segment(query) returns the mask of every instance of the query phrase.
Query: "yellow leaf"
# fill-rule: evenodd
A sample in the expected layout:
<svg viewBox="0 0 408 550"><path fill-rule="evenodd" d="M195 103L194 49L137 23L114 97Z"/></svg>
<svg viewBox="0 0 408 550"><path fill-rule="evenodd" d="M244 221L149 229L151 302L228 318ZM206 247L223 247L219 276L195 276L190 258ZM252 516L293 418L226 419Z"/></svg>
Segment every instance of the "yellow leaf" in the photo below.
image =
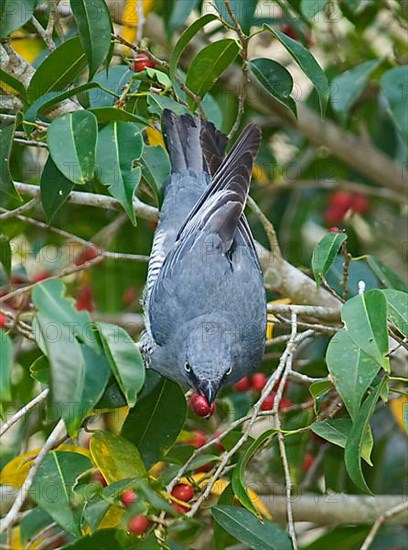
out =
<svg viewBox="0 0 408 550"><path fill-rule="evenodd" d="M122 15L122 19L124 26L122 33L123 38L125 38L129 42L133 43L137 35L137 28L139 21L138 4L140 0L127 0L125 4L124 9ZM151 10L155 0L142 0L142 7L144 16L146 16Z"/></svg>
<svg viewBox="0 0 408 550"><path fill-rule="evenodd" d="M262 166L258 164L254 164L253 169L253 178L261 185L268 185L270 180L266 171Z"/></svg>
<svg viewBox="0 0 408 550"><path fill-rule="evenodd" d="M162 134L159 130L155 129L156 128L147 127L146 130L149 145L154 146L159 145L163 147L164 147L164 142Z"/></svg>
<svg viewBox="0 0 408 550"><path fill-rule="evenodd" d="M14 39L12 38L27 33L19 30L11 34L11 43L14 50L17 53L22 57L29 63L32 63L37 57L43 49L43 44L40 38L30 39Z"/></svg>
<svg viewBox="0 0 408 550"><path fill-rule="evenodd" d="M125 406L116 409L112 411L106 415L106 425L109 430L116 434L120 434L124 423L128 415L129 411L129 407Z"/></svg>
<svg viewBox="0 0 408 550"><path fill-rule="evenodd" d="M266 331L266 337L268 340L272 338L273 334L274 321L276 321L276 317L272 314L268 314L267 326ZM279 299L268 302L268 305L287 305L291 304L291 300L288 298L281 298L283 299Z"/></svg>
<svg viewBox="0 0 408 550"><path fill-rule="evenodd" d="M108 484L130 477L140 476L145 477L147 474L138 450L134 445L125 439L109 432L104 432L100 431L95 433L92 437L90 443L90 450L93 462L101 472Z"/></svg>
<svg viewBox="0 0 408 550"><path fill-rule="evenodd" d="M149 476L153 478L158 479L163 470L165 466L165 463L163 462L158 462L152 466L149 471Z"/></svg>
<svg viewBox="0 0 408 550"><path fill-rule="evenodd" d="M266 333L266 338L267 340L272 339L273 333L273 331L274 323L269 321L267 322Z"/></svg>
<svg viewBox="0 0 408 550"><path fill-rule="evenodd" d="M100 523L98 529L114 528L119 526L122 518L125 511L124 509L118 506L111 506L107 511Z"/></svg>
<svg viewBox="0 0 408 550"><path fill-rule="evenodd" d="M12 529L10 536L9 542L9 546L3 547L12 550L23 550L27 547L27 543L23 544L21 537L21 530L19 526ZM36 550L42 547L47 537L50 533L49 532L46 534L41 536L37 539L35 541L31 542L29 546L30 550Z"/></svg>
<svg viewBox="0 0 408 550"><path fill-rule="evenodd" d="M402 431L408 432L407 420L408 414L408 398L404 396L400 396L399 398L393 399L389 401L389 406L396 422Z"/></svg>
<svg viewBox="0 0 408 550"><path fill-rule="evenodd" d="M0 474L0 485L8 485L15 488L21 488L31 467L31 463L42 449L38 448L16 457L7 463L3 468ZM57 448L58 451L73 452L84 455L90 458L90 454L88 450L83 448L70 445L62 445Z"/></svg>

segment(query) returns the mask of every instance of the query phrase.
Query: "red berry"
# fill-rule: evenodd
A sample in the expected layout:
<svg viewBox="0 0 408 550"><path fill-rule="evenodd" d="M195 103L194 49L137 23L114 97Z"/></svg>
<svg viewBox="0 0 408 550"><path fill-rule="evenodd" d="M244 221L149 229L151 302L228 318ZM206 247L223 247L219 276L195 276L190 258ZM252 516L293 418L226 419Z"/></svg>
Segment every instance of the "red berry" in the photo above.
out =
<svg viewBox="0 0 408 550"><path fill-rule="evenodd" d="M369 199L365 195L356 193L352 197L352 202L351 207L355 213L356 212L362 214L366 213L369 209L370 205Z"/></svg>
<svg viewBox="0 0 408 550"><path fill-rule="evenodd" d="M80 289L76 299L76 307L77 311L86 310L91 312L94 311L95 307L93 300L93 296L91 286L88 284L84 284Z"/></svg>
<svg viewBox="0 0 408 550"><path fill-rule="evenodd" d="M196 430L192 432L193 436L191 439L187 439L185 442L197 448L199 448L205 444L207 440L205 433L199 430Z"/></svg>
<svg viewBox="0 0 408 550"><path fill-rule="evenodd" d="M82 250L80 254L76 257L74 261L75 265L79 266L84 264L84 263L92 260L98 256L99 254L97 250L94 246L88 246Z"/></svg>
<svg viewBox="0 0 408 550"><path fill-rule="evenodd" d="M143 53L136 55L133 62L133 68L135 72L139 72L144 70L147 66L149 68L153 68L155 67L155 63L149 58L147 54Z"/></svg>
<svg viewBox="0 0 408 550"><path fill-rule="evenodd" d="M302 465L303 472L307 473L311 467L314 461L314 457L310 452L306 452L304 459L303 466Z"/></svg>
<svg viewBox="0 0 408 550"><path fill-rule="evenodd" d="M267 381L267 377L264 373L258 372L260 373L255 373L252 377L251 383L253 391L262 391Z"/></svg>
<svg viewBox="0 0 408 550"><path fill-rule="evenodd" d="M182 514L186 513L189 509L189 508L182 505L176 502L171 503L171 507L179 513Z"/></svg>
<svg viewBox="0 0 408 550"><path fill-rule="evenodd" d="M121 499L125 507L129 507L134 503L135 503L138 497L136 493L131 490L127 490L129 491L126 491L122 494Z"/></svg>
<svg viewBox="0 0 408 550"><path fill-rule="evenodd" d="M6 317L2 314L0 312L0 328L4 328L6 325Z"/></svg>
<svg viewBox="0 0 408 550"><path fill-rule="evenodd" d="M263 411L267 411L272 410L274 402L275 397L275 393L273 392L266 397L261 406L261 410Z"/></svg>
<svg viewBox="0 0 408 550"><path fill-rule="evenodd" d="M287 399L284 397L282 397L279 403L279 405L278 409L281 410L285 410L289 409L292 405L291 401Z"/></svg>
<svg viewBox="0 0 408 550"><path fill-rule="evenodd" d="M182 483L177 485L176 485L171 492L171 495L177 499L186 502L188 502L193 498L194 494L194 490L192 486L187 484Z"/></svg>
<svg viewBox="0 0 408 550"><path fill-rule="evenodd" d="M150 520L145 516L140 514L135 516L134 516L129 520L128 524L128 528L130 532L141 535L142 534L148 529L151 524Z"/></svg>
<svg viewBox="0 0 408 550"><path fill-rule="evenodd" d="M47 271L43 270L38 273L32 278L31 283L36 283L46 279L50 277L50 273Z"/></svg>
<svg viewBox="0 0 408 550"><path fill-rule="evenodd" d="M295 40L298 40L298 34L294 26L290 24L285 24L280 29L282 33Z"/></svg>
<svg viewBox="0 0 408 550"><path fill-rule="evenodd" d="M191 407L198 416L204 417L208 417L214 413L216 408L215 403L209 404L205 396L200 395L196 393L193 393L189 400L189 403Z"/></svg>
<svg viewBox="0 0 408 550"><path fill-rule="evenodd" d="M92 474L92 479L97 482L104 487L107 486L107 483L104 477L100 471L98 470Z"/></svg>
<svg viewBox="0 0 408 550"><path fill-rule="evenodd" d="M340 228L336 227L332 227L328 229L328 232L331 233L340 234L338 233L343 233L343 232Z"/></svg>
<svg viewBox="0 0 408 550"><path fill-rule="evenodd" d="M345 212L352 207L353 198L351 194L347 192L343 191L336 191L329 199L329 205Z"/></svg>
<svg viewBox="0 0 408 550"><path fill-rule="evenodd" d="M17 274L12 274L10 280L10 281L13 285L17 285L27 283L27 279L25 277L25 279L19 275Z"/></svg>
<svg viewBox="0 0 408 550"><path fill-rule="evenodd" d="M249 377L248 376L244 376L244 377L234 384L233 383L233 387L236 391L241 392L245 392L249 390L251 386L251 382Z"/></svg>
<svg viewBox="0 0 408 550"><path fill-rule="evenodd" d="M128 306L135 302L137 300L138 296L138 295L137 291L135 287L129 287L124 290L122 298L123 304Z"/></svg>
<svg viewBox="0 0 408 550"><path fill-rule="evenodd" d="M339 210L338 208L330 207L324 213L324 220L326 225L339 224L344 220L345 212L341 209Z"/></svg>

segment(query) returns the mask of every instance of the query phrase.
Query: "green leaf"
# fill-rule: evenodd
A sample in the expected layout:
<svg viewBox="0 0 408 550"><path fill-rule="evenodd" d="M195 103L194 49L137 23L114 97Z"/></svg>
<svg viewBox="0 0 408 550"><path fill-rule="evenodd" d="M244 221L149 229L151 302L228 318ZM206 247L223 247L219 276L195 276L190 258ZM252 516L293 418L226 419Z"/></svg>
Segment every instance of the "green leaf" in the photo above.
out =
<svg viewBox="0 0 408 550"><path fill-rule="evenodd" d="M43 384L49 384L50 370L49 361L43 354L33 362L30 367L30 373L32 377L39 382Z"/></svg>
<svg viewBox="0 0 408 550"><path fill-rule="evenodd" d="M84 184L93 177L95 165L95 150L97 139L97 119L90 111L76 111L55 119L49 126L48 131L47 139L51 157L60 172L69 180L77 184Z"/></svg>
<svg viewBox="0 0 408 550"><path fill-rule="evenodd" d="M397 328L401 332L405 338L408 338L408 293L390 289L388 290L383 290L382 292L386 298L388 305L388 318Z"/></svg>
<svg viewBox="0 0 408 550"><path fill-rule="evenodd" d="M351 108L357 100L365 88L370 76L376 68L380 65L381 61L377 59L368 61L357 66L345 72L333 79L332 84L331 102L333 108L343 122L345 122Z"/></svg>
<svg viewBox="0 0 408 550"><path fill-rule="evenodd" d="M10 157L13 141L15 129L15 122L0 124L0 157L2 162L2 166L0 170L0 203L6 202L9 198L22 200L18 192L15 190L10 171Z"/></svg>
<svg viewBox="0 0 408 550"><path fill-rule="evenodd" d="M58 169L50 156L49 156L43 170L40 183L41 191L41 201L48 224L50 224L55 215L67 199L74 186L74 183L66 178Z"/></svg>
<svg viewBox="0 0 408 550"><path fill-rule="evenodd" d="M75 80L86 67L86 57L79 38L77 36L67 40L60 45L45 58L34 73L27 90L27 94L31 103L36 99L52 91L62 91Z"/></svg>
<svg viewBox="0 0 408 550"><path fill-rule="evenodd" d="M218 523L214 521L213 532L213 546L214 550L223 550L237 541ZM229 483L222 493L219 499L217 504L218 506L227 505L233 505L234 500L235 496L230 483Z"/></svg>
<svg viewBox="0 0 408 550"><path fill-rule="evenodd" d="M341 418L337 419L333 419L320 422L314 422L310 427L311 430L318 435L329 442L342 448L345 448L348 436L353 426L353 422L348 418ZM371 453L373 445L373 439L370 428L367 427L362 444L361 456L368 464L372 466L371 458Z"/></svg>
<svg viewBox="0 0 408 550"><path fill-rule="evenodd" d="M114 482L131 477L146 477L147 473L138 450L134 445L124 438L109 432L98 431L92 437L90 443L90 451L94 462L108 483Z"/></svg>
<svg viewBox="0 0 408 550"><path fill-rule="evenodd" d="M3 267L5 272L6 272L7 276L10 276L11 270L11 264L12 254L9 239L5 236L0 234L0 263Z"/></svg>
<svg viewBox="0 0 408 550"><path fill-rule="evenodd" d="M132 550L137 548L142 550L143 541L135 539L134 535L130 535L122 529L107 528L109 529L100 529L89 535L84 536L71 543L64 546L64 549L69 550ZM156 550L156 548L151 546L152 550Z"/></svg>
<svg viewBox="0 0 408 550"><path fill-rule="evenodd" d="M389 371L389 360L385 355L388 350L387 315L387 302L385 296L381 290L371 290L352 298L343 305L342 312L342 319L352 340L370 356L374 358L386 371Z"/></svg>
<svg viewBox="0 0 408 550"><path fill-rule="evenodd" d="M350 432L348 436L345 448L345 463L348 474L355 485L364 492L371 493L367 485L362 472L361 459L364 436L369 426L369 421L373 413L374 409L384 385L386 381L382 380L365 400L362 406Z"/></svg>
<svg viewBox="0 0 408 550"><path fill-rule="evenodd" d="M210 90L220 75L233 63L237 56L240 48L238 42L232 39L223 39L212 43L200 50L191 63L187 73L186 84L190 90L201 98ZM194 107L195 103L191 98L187 98L190 108Z"/></svg>
<svg viewBox="0 0 408 550"><path fill-rule="evenodd" d="M142 173L143 177L147 182L157 197L159 204L161 204L163 197L163 192L162 185L170 174L171 168L169 158L165 150L160 146L144 146L143 157L139 160L142 167Z"/></svg>
<svg viewBox="0 0 408 550"><path fill-rule="evenodd" d="M84 472L92 467L91 461L85 456L79 453L51 451L41 465L32 485L29 492L30 497L44 510L51 516L55 522L69 533L80 537L80 531L78 517L72 508L73 487L76 483L77 478Z"/></svg>
<svg viewBox="0 0 408 550"><path fill-rule="evenodd" d="M10 87L20 95L25 101L27 98L27 92L25 87L22 82L13 76L9 74L2 69L0 69L0 82L4 83L9 87Z"/></svg>
<svg viewBox="0 0 408 550"><path fill-rule="evenodd" d="M107 359L114 375L123 393L126 397L129 407L133 407L136 402L136 397L143 385L145 376L143 359L140 352L135 343L124 329L118 326L106 323L99 322L97 325L101 338Z"/></svg>
<svg viewBox="0 0 408 550"><path fill-rule="evenodd" d="M28 21L31 17L38 2L38 0L21 0L17 3L13 0L3 0L0 5L0 37L4 37L8 35L13 31L18 29Z"/></svg>
<svg viewBox="0 0 408 550"><path fill-rule="evenodd" d="M176 71L178 66L179 60L183 52L190 41L199 31L203 27L210 22L215 20L218 18L213 14L207 14L198 19L183 32L176 44L171 54L169 64L169 74L172 81L176 80L175 79Z"/></svg>
<svg viewBox="0 0 408 550"><path fill-rule="evenodd" d="M117 65L109 68L109 71L103 70L97 74L93 81L101 86L101 90L89 91L89 102L92 108L101 107L112 107L114 102L118 99L123 90L123 86L129 82L134 74L134 72L129 69L127 65ZM140 84L137 80L132 86L130 90L132 93L135 92Z"/></svg>
<svg viewBox="0 0 408 550"><path fill-rule="evenodd" d="M134 168L134 161L141 157L143 149L143 139L140 133L140 129L138 125L127 122L113 122L104 127L99 133L96 154L96 172L99 181L108 187L110 194L118 200L124 208L133 224L136 225L136 218L133 206L133 199L136 188L140 181L141 175L141 171L140 167Z"/></svg>
<svg viewBox="0 0 408 550"><path fill-rule="evenodd" d="M63 296L64 286L60 281L49 281L37 285L33 291L32 299L37 311L34 333L40 347L47 356L50 363L51 375L51 408L54 415L63 418L70 435L75 435L80 427L84 418L92 409L102 395L109 379L110 370L102 349L99 346L92 329L92 323L88 312L78 312L74 310L72 303Z"/></svg>
<svg viewBox="0 0 408 550"><path fill-rule="evenodd" d="M293 79L289 72L279 63L270 59L262 58L250 60L248 66L250 71L267 92L272 96L291 109L295 116L297 113L295 101L290 96L293 86Z"/></svg>
<svg viewBox="0 0 408 550"><path fill-rule="evenodd" d="M177 115L188 114L189 110L182 104L177 102L172 98L168 96L163 95L159 95L155 93L152 93L147 96L147 100L149 113L157 115L161 117L164 110L168 109L172 111Z"/></svg>
<svg viewBox="0 0 408 550"><path fill-rule="evenodd" d="M261 516L259 512L254 505L249 495L245 485L245 470L249 462L257 450L270 438L276 433L276 430L267 430L251 444L232 472L231 484L234 492L239 501L253 514L260 518Z"/></svg>
<svg viewBox="0 0 408 550"><path fill-rule="evenodd" d="M326 76L324 72L313 56L303 45L289 37L285 34L266 25L265 27L273 34L274 34L294 59L315 87L319 101L321 115L324 115L327 105L330 93L330 87Z"/></svg>
<svg viewBox="0 0 408 550"><path fill-rule="evenodd" d="M321 276L325 275L333 263L342 245L347 239L347 235L344 233L327 233L314 248L311 262L316 284L319 287L321 283Z"/></svg>
<svg viewBox="0 0 408 550"><path fill-rule="evenodd" d="M71 9L78 28L82 46L87 58L89 69L89 80L91 80L99 66L104 62L108 55L111 43L111 39L112 25L109 12L104 0L93 0L90 2L86 0L70 0Z"/></svg>
<svg viewBox="0 0 408 550"><path fill-rule="evenodd" d="M365 258L369 266L380 281L384 287L401 291L408 292L408 286L404 282L398 275L379 259L369 255L365 257Z"/></svg>
<svg viewBox="0 0 408 550"><path fill-rule="evenodd" d="M175 0L170 17L166 22L166 28L168 35L172 35L186 20L192 11L195 9L199 2L199 0Z"/></svg>
<svg viewBox="0 0 408 550"><path fill-rule="evenodd" d="M396 67L389 70L382 76L380 83L382 91L387 100L390 114L396 126L400 132L404 141L407 142L408 138L408 118L406 114L407 94L408 68L405 64L405 66Z"/></svg>
<svg viewBox="0 0 408 550"><path fill-rule="evenodd" d="M21 530L21 539L23 544L27 543L33 536L44 528L53 523L52 517L46 512L40 508L37 507L32 509L21 518L20 526Z"/></svg>
<svg viewBox="0 0 408 550"><path fill-rule="evenodd" d="M230 0L230 6L231 10L235 16L243 31L247 35L249 34L254 19L254 15L258 0L245 0L244 2L241 0ZM223 0L215 0L215 4L216 8L223 20L227 22L230 25L235 26L233 21L230 16Z"/></svg>
<svg viewBox="0 0 408 550"><path fill-rule="evenodd" d="M352 419L355 420L359 410L361 402L367 390L370 386L381 367L375 359L363 351L350 337L347 330L343 329L336 333L331 340L328 346L326 354L326 358L328 369L333 379L334 384L348 411Z"/></svg>
<svg viewBox="0 0 408 550"><path fill-rule="evenodd" d="M185 422L187 407L184 395L179 385L162 377L151 391L143 391L134 408L129 414L122 429L122 435L138 447L144 463L147 468L165 455L175 442ZM146 376L148 383L154 376L148 370Z"/></svg>
<svg viewBox="0 0 408 550"><path fill-rule="evenodd" d="M292 545L286 533L278 526L267 520L262 523L250 512L243 508L232 506L223 505L219 506L214 506L211 510L212 515L216 522L220 524L224 529L238 540L256 550L291 550Z"/></svg>
<svg viewBox="0 0 408 550"><path fill-rule="evenodd" d="M141 124L141 128L147 126L151 126L148 120L143 117L115 107L98 107L87 110L95 115L99 123L120 122L131 122Z"/></svg>
<svg viewBox="0 0 408 550"><path fill-rule="evenodd" d="M96 404L93 410L98 413L108 412L114 409L122 408L127 406L127 402L116 380L111 380L113 381L109 382L102 395L100 399Z"/></svg>
<svg viewBox="0 0 408 550"><path fill-rule="evenodd" d="M319 12L323 10L328 2L328 0L301 0L300 9L301 12L307 19L312 20Z"/></svg>
<svg viewBox="0 0 408 550"><path fill-rule="evenodd" d="M10 338L4 330L0 329L0 354L1 358L0 367L0 402L11 401L11 371L13 363L13 356L12 343Z"/></svg>

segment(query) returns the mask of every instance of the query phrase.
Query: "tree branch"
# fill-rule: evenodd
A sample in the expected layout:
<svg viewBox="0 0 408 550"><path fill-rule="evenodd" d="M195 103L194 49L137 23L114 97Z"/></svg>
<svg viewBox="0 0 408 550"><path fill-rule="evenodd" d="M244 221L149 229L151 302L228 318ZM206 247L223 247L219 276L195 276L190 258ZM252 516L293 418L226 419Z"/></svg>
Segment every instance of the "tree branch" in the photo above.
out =
<svg viewBox="0 0 408 550"><path fill-rule="evenodd" d="M1 426L0 431L0 438L19 420L24 416L32 409L45 400L49 392L48 387L37 396L27 404L19 410L7 421Z"/></svg>

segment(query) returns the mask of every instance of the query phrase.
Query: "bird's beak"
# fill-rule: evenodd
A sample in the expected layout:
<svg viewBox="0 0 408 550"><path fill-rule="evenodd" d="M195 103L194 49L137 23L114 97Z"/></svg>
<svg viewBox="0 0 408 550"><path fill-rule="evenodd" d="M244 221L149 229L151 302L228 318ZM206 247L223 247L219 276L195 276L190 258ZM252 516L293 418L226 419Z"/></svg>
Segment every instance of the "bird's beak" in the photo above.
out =
<svg viewBox="0 0 408 550"><path fill-rule="evenodd" d="M197 387L197 391L198 389L199 393L205 396L209 405L211 405L215 399L216 396L218 392L220 384L216 383L215 381L205 380L204 379Z"/></svg>

